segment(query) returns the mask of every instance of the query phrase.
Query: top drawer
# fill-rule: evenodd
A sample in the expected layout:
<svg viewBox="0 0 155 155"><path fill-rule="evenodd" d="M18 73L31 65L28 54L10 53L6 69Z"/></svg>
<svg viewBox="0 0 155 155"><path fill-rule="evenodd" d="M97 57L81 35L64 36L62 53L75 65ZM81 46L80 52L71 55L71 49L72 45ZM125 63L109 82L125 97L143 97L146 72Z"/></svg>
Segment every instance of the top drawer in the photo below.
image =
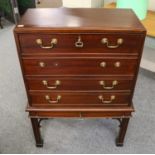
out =
<svg viewBox="0 0 155 155"><path fill-rule="evenodd" d="M54 34L50 33L52 34L21 34L19 37L20 44L22 52L25 52L22 54L40 54L61 53L75 53L79 54L84 53L124 53L133 54L138 53L142 43L142 37L141 35L117 34L62 34Z"/></svg>

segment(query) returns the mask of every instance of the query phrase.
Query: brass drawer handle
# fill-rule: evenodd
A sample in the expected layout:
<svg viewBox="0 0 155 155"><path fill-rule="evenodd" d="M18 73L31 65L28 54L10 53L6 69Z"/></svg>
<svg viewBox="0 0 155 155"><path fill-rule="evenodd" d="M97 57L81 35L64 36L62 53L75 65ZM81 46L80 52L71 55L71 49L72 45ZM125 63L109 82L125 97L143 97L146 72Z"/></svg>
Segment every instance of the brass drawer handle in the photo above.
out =
<svg viewBox="0 0 155 155"><path fill-rule="evenodd" d="M114 63L114 66L117 68L119 68L121 65L122 64L118 61Z"/></svg>
<svg viewBox="0 0 155 155"><path fill-rule="evenodd" d="M118 38L117 41L117 45L110 45L109 42L108 38L103 38L101 41L102 44L106 44L107 48L113 48L111 49L117 48L121 45L123 44L123 39L122 38Z"/></svg>
<svg viewBox="0 0 155 155"><path fill-rule="evenodd" d="M42 68L43 68L47 65L43 62L39 62L39 66Z"/></svg>
<svg viewBox="0 0 155 155"><path fill-rule="evenodd" d="M77 42L75 42L75 47L80 48L82 48L84 45L82 41L80 36L79 35Z"/></svg>
<svg viewBox="0 0 155 155"><path fill-rule="evenodd" d="M115 96L113 95L109 98L111 99L107 101L103 99L105 98L101 95L99 96L98 97L100 101L101 99L102 103L107 104L108 104L112 103L113 100L115 100Z"/></svg>
<svg viewBox="0 0 155 155"><path fill-rule="evenodd" d="M101 62L100 65L100 67L105 68L107 64L105 63L107 62Z"/></svg>
<svg viewBox="0 0 155 155"><path fill-rule="evenodd" d="M61 101L61 97L62 96L58 95L56 100L54 101L55 100L52 101L49 95L45 95L45 99L49 102L48 103L52 104L56 104L59 103L60 99Z"/></svg>
<svg viewBox="0 0 155 155"><path fill-rule="evenodd" d="M55 46L53 45L56 45L58 41L56 38L53 38L50 43L52 45L48 46L44 46L43 43L42 39L36 39L36 43L41 47L39 48L46 49L51 49Z"/></svg>
<svg viewBox="0 0 155 155"><path fill-rule="evenodd" d="M55 81L54 86L49 86L48 81L44 80L42 82L45 87L46 85L46 88L51 89L56 89L58 85L59 86L61 83L61 81L57 80Z"/></svg>
<svg viewBox="0 0 155 155"><path fill-rule="evenodd" d="M103 86L104 89L109 90L113 89L117 84L118 86L118 82L119 81L116 80L112 81L112 86L106 86L105 81L99 81L99 83L102 87Z"/></svg>
<svg viewBox="0 0 155 155"><path fill-rule="evenodd" d="M51 89L56 89L61 83L61 81L57 80L55 81L54 86L49 86L48 81L44 80L42 82L45 87L46 85L46 88Z"/></svg>

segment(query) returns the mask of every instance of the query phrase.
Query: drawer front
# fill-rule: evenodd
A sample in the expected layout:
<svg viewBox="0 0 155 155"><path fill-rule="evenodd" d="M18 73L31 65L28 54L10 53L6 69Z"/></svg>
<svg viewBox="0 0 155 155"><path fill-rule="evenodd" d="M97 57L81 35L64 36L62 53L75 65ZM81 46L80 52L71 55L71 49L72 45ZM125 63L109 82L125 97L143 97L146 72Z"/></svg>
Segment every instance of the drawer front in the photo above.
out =
<svg viewBox="0 0 155 155"><path fill-rule="evenodd" d="M80 117L81 115L81 113L79 112L71 112L65 111L61 112L57 111L59 112L40 112L34 111L36 112L29 112L31 118L32 117L40 117L38 118L43 117L59 117L63 118L70 117Z"/></svg>
<svg viewBox="0 0 155 155"><path fill-rule="evenodd" d="M90 77L83 78L61 77L57 76L59 77L50 77L52 78L47 77L35 78L37 77L26 78L29 90L35 91L39 90L50 90L48 91L57 90L68 90L66 91L73 90L89 91L94 90L131 90L132 88L132 79L127 77L120 78L116 77L107 78L103 77L96 78Z"/></svg>
<svg viewBox="0 0 155 155"><path fill-rule="evenodd" d="M102 106L121 105L129 105L130 95L129 93L110 93L92 92L87 93L81 92L82 93L77 92L71 93L64 92L42 93L37 93L31 92L30 95L32 106L38 106L42 105L53 106L60 106L69 105L73 106L80 105L87 105L89 106L94 105Z"/></svg>
<svg viewBox="0 0 155 155"><path fill-rule="evenodd" d="M107 58L103 59L99 58L68 58L64 59L48 58L44 59L38 58L39 59L24 58L23 61L25 74L28 75L106 75L104 74L110 75L114 75L118 74L125 75L134 75L136 70L137 63L137 59L136 58L130 59L132 58L121 58L123 59L115 58Z"/></svg>
<svg viewBox="0 0 155 155"><path fill-rule="evenodd" d="M78 52L85 53L134 53L138 53L138 51L142 43L142 37L138 35L117 34L54 34L50 33L52 34L21 34L19 37L21 48L23 53L27 54L44 53L44 54L48 53L80 53Z"/></svg>
<svg viewBox="0 0 155 155"><path fill-rule="evenodd" d="M125 111L127 112L121 111L112 111L108 110L110 111L105 111L103 112L99 111L95 112L97 111L85 112L78 112L62 111L58 111L54 112L56 111L48 112L39 112L41 111L30 112L30 117L36 117L36 118L40 117L38 118L43 117L59 117L63 118L68 117L86 118L94 118L99 117L97 118L107 117L105 118L111 117L115 118L124 117L130 117L131 115L132 110L131 112Z"/></svg>

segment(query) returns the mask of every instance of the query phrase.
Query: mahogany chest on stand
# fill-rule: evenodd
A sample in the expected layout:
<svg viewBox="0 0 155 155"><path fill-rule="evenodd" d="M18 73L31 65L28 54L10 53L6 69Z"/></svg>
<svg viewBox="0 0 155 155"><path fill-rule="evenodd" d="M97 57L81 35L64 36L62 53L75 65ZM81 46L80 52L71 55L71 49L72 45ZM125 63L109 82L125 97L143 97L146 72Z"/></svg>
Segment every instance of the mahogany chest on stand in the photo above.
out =
<svg viewBox="0 0 155 155"><path fill-rule="evenodd" d="M29 114L31 120L37 147L44 145L41 137L39 124L41 119L48 118L67 117L76 118L114 118L120 120L120 129L116 143L117 146L122 146L131 115L134 110L132 100L141 58L146 33L145 29L132 11L127 9L76 9L59 8L55 9L29 9L22 18L18 25L14 28L14 33L20 62L28 99L28 105L26 109Z"/></svg>

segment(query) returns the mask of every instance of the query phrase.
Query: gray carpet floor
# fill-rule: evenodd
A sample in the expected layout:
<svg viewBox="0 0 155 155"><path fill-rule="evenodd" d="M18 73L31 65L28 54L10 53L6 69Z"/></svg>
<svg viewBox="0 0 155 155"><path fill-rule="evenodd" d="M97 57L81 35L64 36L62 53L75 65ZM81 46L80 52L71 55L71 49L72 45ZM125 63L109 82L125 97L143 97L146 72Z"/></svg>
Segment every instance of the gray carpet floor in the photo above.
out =
<svg viewBox="0 0 155 155"><path fill-rule="evenodd" d="M44 140L44 148L36 148L29 118L27 113L25 113L25 109L27 100L18 59L17 56L15 44L12 31L14 26L5 21L3 30L0 29L0 153L155 153L155 74L142 70L140 70L136 87L134 98L136 112L130 122L125 141L124 147L116 147L114 142L118 131L118 123L116 120L106 119L87 119L83 120L73 119L55 119L43 121L42 133Z"/></svg>

